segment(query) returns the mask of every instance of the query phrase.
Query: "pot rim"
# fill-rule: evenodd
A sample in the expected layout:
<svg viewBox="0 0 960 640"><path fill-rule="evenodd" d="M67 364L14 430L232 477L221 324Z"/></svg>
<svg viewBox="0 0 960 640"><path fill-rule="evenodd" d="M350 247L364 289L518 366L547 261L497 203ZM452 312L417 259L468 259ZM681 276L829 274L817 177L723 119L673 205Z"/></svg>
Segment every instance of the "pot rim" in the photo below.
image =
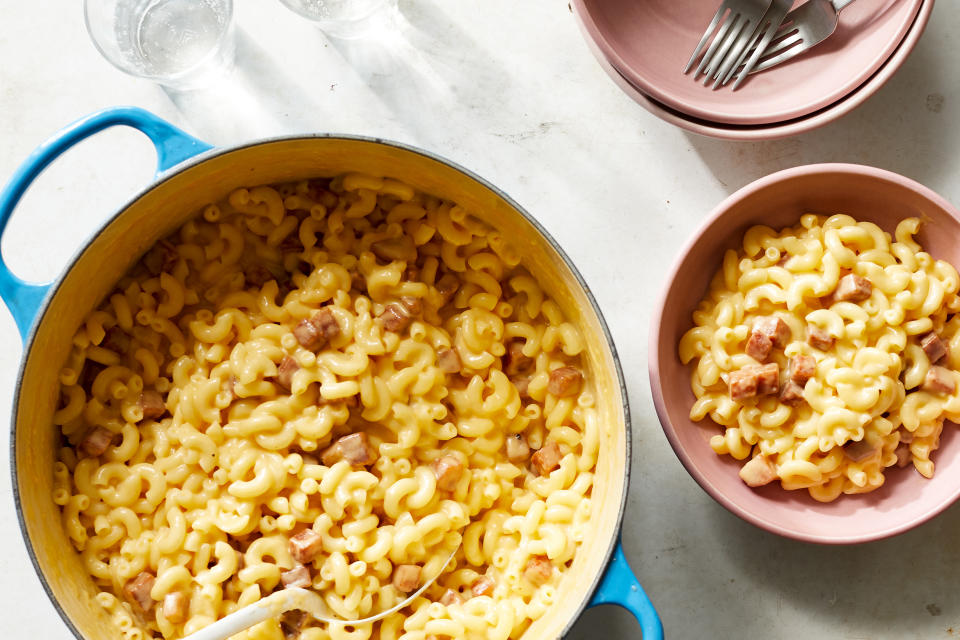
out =
<svg viewBox="0 0 960 640"><path fill-rule="evenodd" d="M597 318L613 361L624 415L625 455L623 486L614 529L617 534L612 537L603 553L604 561L560 635L565 636L588 606L604 575L619 539L630 486L632 446L632 429L628 395L620 359L608 325L590 288L568 255L535 217L501 189L467 168L438 154L409 144L373 136L333 133L313 133L265 137L230 146L215 147L199 153L161 173L127 200L102 222L70 256L44 296L25 339L17 374L12 401L9 452L13 498L19 527L28 555L43 589L57 613L77 640L86 640L59 603L41 567L26 525L21 498L21 490L16 453L20 393L27 361L39 326L43 323L51 301L59 291L67 275L102 231L124 214L134 204L154 189L176 176L214 158L253 147L298 140L340 140L369 143L395 148L444 164L490 190L526 219L561 258L585 294Z"/></svg>

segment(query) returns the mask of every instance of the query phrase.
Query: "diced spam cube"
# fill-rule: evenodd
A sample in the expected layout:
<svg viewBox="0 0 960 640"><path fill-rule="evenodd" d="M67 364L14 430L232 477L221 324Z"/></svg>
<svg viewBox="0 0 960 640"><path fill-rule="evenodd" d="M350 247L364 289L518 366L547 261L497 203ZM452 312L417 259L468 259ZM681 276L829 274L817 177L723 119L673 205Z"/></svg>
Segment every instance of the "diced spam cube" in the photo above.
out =
<svg viewBox="0 0 960 640"><path fill-rule="evenodd" d="M813 356L799 355L790 358L788 365L788 378L793 382L802 387L811 378L816 374L816 361Z"/></svg>
<svg viewBox="0 0 960 640"><path fill-rule="evenodd" d="M322 309L310 318L302 321L294 328L293 333L300 345L308 350L315 351L324 346L327 342L340 334L340 327L333 313L328 309Z"/></svg>
<svg viewBox="0 0 960 640"><path fill-rule="evenodd" d="M143 412L143 420L162 417L167 410L161 394L154 390L144 390L141 394L138 403Z"/></svg>
<svg viewBox="0 0 960 640"><path fill-rule="evenodd" d="M752 332L745 347L746 354L759 362L763 362L769 357L773 344L771 340L766 336L756 332Z"/></svg>
<svg viewBox="0 0 960 640"><path fill-rule="evenodd" d="M437 364L440 370L444 373L452 374L460 372L461 364L459 356L456 350L452 348L437 351Z"/></svg>
<svg viewBox="0 0 960 640"><path fill-rule="evenodd" d="M413 564L404 564L396 567L394 571L392 583L397 590L405 593L416 590L419 584L421 571L421 566Z"/></svg>
<svg viewBox="0 0 960 640"><path fill-rule="evenodd" d="M834 293L834 298L838 301L861 302L867 300L872 294L873 285L868 279L858 275L850 273L841 278Z"/></svg>
<svg viewBox="0 0 960 640"><path fill-rule="evenodd" d="M89 432L87 434L80 443L80 449L90 457L97 457L105 453L111 444L115 434L104 427L97 426Z"/></svg>
<svg viewBox="0 0 960 640"><path fill-rule="evenodd" d="M553 572L553 566L547 556L541 555L535 555L529 559L524 570L524 578L534 586L539 586L548 581Z"/></svg>
<svg viewBox="0 0 960 640"><path fill-rule="evenodd" d="M309 568L303 564L299 564L292 569L280 573L281 582L285 588L292 587L309 588L312 584L311 576Z"/></svg>
<svg viewBox="0 0 960 640"><path fill-rule="evenodd" d="M835 338L824 329L812 324L807 324L807 343L817 349L823 351L827 351L832 348L835 342Z"/></svg>
<svg viewBox="0 0 960 640"><path fill-rule="evenodd" d="M545 476L558 467L562 456L560 449L556 442L551 441L547 443L531 457L531 465L538 475Z"/></svg>
<svg viewBox="0 0 960 640"><path fill-rule="evenodd" d="M339 438L335 443L322 452L321 459L325 466L332 466L341 460L345 460L354 466L366 466L373 463L376 458L376 452L369 442L368 437L365 432L356 432Z"/></svg>
<svg viewBox="0 0 960 640"><path fill-rule="evenodd" d="M783 386L778 399L783 403L791 406L796 405L804 401L804 397L803 394L804 388L792 380L788 380Z"/></svg>
<svg viewBox="0 0 960 640"><path fill-rule="evenodd" d="M471 585L471 591L473 596L477 596L492 595L495 585L495 583L493 579L487 576L481 576L474 581Z"/></svg>
<svg viewBox="0 0 960 640"><path fill-rule="evenodd" d="M934 393L939 393L952 394L956 389L956 383L952 371L944 367L935 365L928 369L926 376L922 385L922 389Z"/></svg>
<svg viewBox="0 0 960 640"><path fill-rule="evenodd" d="M759 374L756 367L745 367L736 371L730 372L728 376L728 382L731 400L740 400L756 396L759 382Z"/></svg>
<svg viewBox="0 0 960 640"><path fill-rule="evenodd" d="M785 347L791 338L791 331L788 325L781 318L774 316L765 316L755 319L753 326L753 333L762 335L769 339L774 346L781 349Z"/></svg>
<svg viewBox="0 0 960 640"><path fill-rule="evenodd" d="M741 478L748 486L755 487L766 485L773 481L777 478L776 470L765 455L758 455L745 464L740 470L739 474Z"/></svg>
<svg viewBox="0 0 960 640"><path fill-rule="evenodd" d="M283 613L280 617L280 628L285 640L295 640L300 637L302 627L307 617L306 611L298 610L291 610Z"/></svg>
<svg viewBox="0 0 960 640"><path fill-rule="evenodd" d="M136 609L143 613L148 611L153 607L154 602L150 594L156 579L154 575L148 572L144 571L124 585L124 592L128 599L132 601Z"/></svg>
<svg viewBox="0 0 960 640"><path fill-rule="evenodd" d="M947 350L946 346L939 336L934 331L921 338L921 346L928 358L931 364L936 363L947 354Z"/></svg>
<svg viewBox="0 0 960 640"><path fill-rule="evenodd" d="M446 455L433 462L433 469L437 479L437 487L444 491L454 491L459 481L463 474L463 465L457 457L452 455Z"/></svg>
<svg viewBox="0 0 960 640"><path fill-rule="evenodd" d="M384 307L383 312L378 316L382 319L384 329L391 332L400 333L406 329L412 323L412 316L404 305L400 303L390 303Z"/></svg>
<svg viewBox="0 0 960 640"><path fill-rule="evenodd" d="M401 296L400 302L411 316L418 316L422 311L423 307L421 298L413 296Z"/></svg>
<svg viewBox="0 0 960 640"><path fill-rule="evenodd" d="M564 397L574 395L579 392L583 377L581 372L577 369L572 367L560 367L550 372L547 387L548 392L557 397Z"/></svg>
<svg viewBox="0 0 960 640"><path fill-rule="evenodd" d="M777 394L779 387L779 366L776 362L758 366L758 374L757 395Z"/></svg>
<svg viewBox="0 0 960 640"><path fill-rule="evenodd" d="M311 529L306 529L290 538L289 549L291 554L296 561L302 564L310 563L322 550L322 535Z"/></svg>
<svg viewBox="0 0 960 640"><path fill-rule="evenodd" d="M844 446L844 451L847 457L856 462L860 462L875 454L880 449L865 439L864 440L847 442Z"/></svg>
<svg viewBox="0 0 960 640"><path fill-rule="evenodd" d="M512 378L515 376L528 372L534 364L534 360L523 353L523 348L525 344L524 340L515 339L507 342L506 347L506 352L503 358L503 370L505 374Z"/></svg>
<svg viewBox="0 0 960 640"><path fill-rule="evenodd" d="M182 623L186 620L189 606L188 598L184 592L180 591L174 591L169 593L164 597L163 602L162 609L164 617L170 622L176 624Z"/></svg>
<svg viewBox="0 0 960 640"><path fill-rule="evenodd" d="M308 318L298 323L293 330L293 334L299 344L306 349L311 350L315 350L322 346L324 341L318 329Z"/></svg>
<svg viewBox="0 0 960 640"><path fill-rule="evenodd" d="M280 386L289 391L292 386L292 381L294 373L300 369L299 364L291 356L284 356L278 367L277 382Z"/></svg>

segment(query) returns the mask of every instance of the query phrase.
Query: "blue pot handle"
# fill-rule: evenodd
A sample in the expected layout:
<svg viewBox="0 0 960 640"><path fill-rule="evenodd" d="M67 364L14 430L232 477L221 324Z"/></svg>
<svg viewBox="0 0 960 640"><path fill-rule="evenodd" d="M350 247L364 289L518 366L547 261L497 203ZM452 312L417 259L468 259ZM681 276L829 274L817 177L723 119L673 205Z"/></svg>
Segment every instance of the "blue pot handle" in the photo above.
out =
<svg viewBox="0 0 960 640"><path fill-rule="evenodd" d="M599 586L587 607L592 607L604 604L614 604L627 610L640 622L643 640L663 640L663 630L661 621L652 603L648 598L627 562L623 550L621 541L618 540L614 553Z"/></svg>
<svg viewBox="0 0 960 640"><path fill-rule="evenodd" d="M106 128L118 125L130 126L142 132L153 142L158 156L157 175L193 156L211 148L208 144L195 138L145 110L133 107L115 107L96 112L69 125L38 147L15 172L0 194L0 239L17 204L30 185L43 170L65 151L84 139ZM0 254L0 295L12 314L22 337L25 341L33 321L50 287L50 283L38 284L25 282L11 272Z"/></svg>

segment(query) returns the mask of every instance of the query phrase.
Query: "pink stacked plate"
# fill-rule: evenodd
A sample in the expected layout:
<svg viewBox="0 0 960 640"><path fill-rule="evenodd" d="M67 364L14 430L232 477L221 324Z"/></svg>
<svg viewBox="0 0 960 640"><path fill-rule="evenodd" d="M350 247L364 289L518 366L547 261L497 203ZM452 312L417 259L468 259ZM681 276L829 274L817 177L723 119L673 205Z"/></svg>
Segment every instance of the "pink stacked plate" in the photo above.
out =
<svg viewBox="0 0 960 640"><path fill-rule="evenodd" d="M770 139L812 130L852 110L876 91L902 64L923 32L935 0L859 0L841 12L838 30L825 42L789 62L750 77L736 92L727 87L715 91L681 71L720 2L711 0L574 0L573 5L588 43L604 69L625 92L658 117L693 132L729 139Z"/></svg>

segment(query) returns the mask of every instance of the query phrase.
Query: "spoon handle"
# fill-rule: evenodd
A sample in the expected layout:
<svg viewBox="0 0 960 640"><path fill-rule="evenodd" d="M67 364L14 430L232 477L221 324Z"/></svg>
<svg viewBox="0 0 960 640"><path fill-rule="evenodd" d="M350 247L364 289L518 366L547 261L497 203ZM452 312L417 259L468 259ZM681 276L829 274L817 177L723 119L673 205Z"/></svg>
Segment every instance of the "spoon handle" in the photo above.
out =
<svg viewBox="0 0 960 640"><path fill-rule="evenodd" d="M238 633L272 617L277 616L279 612L267 602L270 596L256 603L239 609L219 620L188 636L183 640L225 640Z"/></svg>
<svg viewBox="0 0 960 640"><path fill-rule="evenodd" d="M372 616L358 620L340 619L332 616L320 595L313 591L301 588L287 588L265 597L258 601L237 610L221 619L186 637L182 640L226 640L232 636L265 620L278 617L288 610L299 609L305 611L316 620L327 623L342 623L354 625L363 625L382 619L405 607L422 594L443 572L455 556L458 546L448 557L434 577L424 583L420 588L394 607Z"/></svg>

